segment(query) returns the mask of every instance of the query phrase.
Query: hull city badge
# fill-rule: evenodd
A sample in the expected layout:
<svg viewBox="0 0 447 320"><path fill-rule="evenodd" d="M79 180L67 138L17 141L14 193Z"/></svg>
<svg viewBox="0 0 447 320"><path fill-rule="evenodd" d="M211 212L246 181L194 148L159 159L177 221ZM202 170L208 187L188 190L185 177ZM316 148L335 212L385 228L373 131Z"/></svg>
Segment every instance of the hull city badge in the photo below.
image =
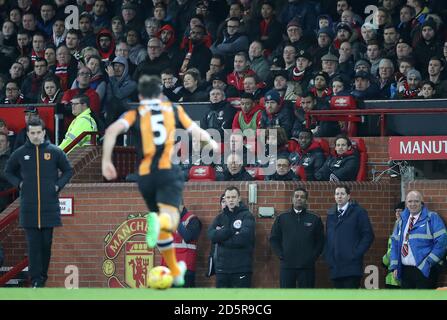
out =
<svg viewBox="0 0 447 320"><path fill-rule="evenodd" d="M105 245L104 249L105 253L105 259L102 266L103 273L107 278L109 288L148 288L147 279L148 271L154 266L154 251L148 247L144 240L147 233L146 214L141 215L130 215L127 220L117 227L114 231L107 234L104 240ZM142 235L137 240L142 238L144 241L135 241L130 239ZM123 260L124 266L119 262Z"/></svg>

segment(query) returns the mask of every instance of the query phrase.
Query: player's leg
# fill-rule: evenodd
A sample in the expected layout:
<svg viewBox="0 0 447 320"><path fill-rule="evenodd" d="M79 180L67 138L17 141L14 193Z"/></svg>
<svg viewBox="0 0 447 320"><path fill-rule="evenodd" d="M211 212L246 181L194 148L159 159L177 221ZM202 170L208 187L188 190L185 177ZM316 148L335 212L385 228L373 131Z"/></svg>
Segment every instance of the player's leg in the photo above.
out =
<svg viewBox="0 0 447 320"><path fill-rule="evenodd" d="M174 277L174 286L184 286L184 275L186 271L186 264L182 261L178 262L176 258L175 249L173 245L173 234L177 227L179 220L179 215L178 208L167 204L159 203L158 205L160 209L159 220L160 231L157 246L165 261L168 267L171 271Z"/></svg>
<svg viewBox="0 0 447 320"><path fill-rule="evenodd" d="M174 286L184 286L184 274L186 271L186 264L183 262L177 262L175 251L173 244L173 234L177 228L180 219L180 215L178 209L182 199L183 186L184 182L180 175L180 171L176 166L172 170L160 171L157 177L157 185L156 198L159 210L159 216L160 232L157 245L167 265L171 271L174 277Z"/></svg>
<svg viewBox="0 0 447 320"><path fill-rule="evenodd" d="M149 248L154 248L157 243L159 235L159 227L158 210L159 210L156 199L156 191L157 183L152 174L148 175L140 176L138 178L138 185L140 192L143 197L150 212L146 216L147 226L146 241Z"/></svg>

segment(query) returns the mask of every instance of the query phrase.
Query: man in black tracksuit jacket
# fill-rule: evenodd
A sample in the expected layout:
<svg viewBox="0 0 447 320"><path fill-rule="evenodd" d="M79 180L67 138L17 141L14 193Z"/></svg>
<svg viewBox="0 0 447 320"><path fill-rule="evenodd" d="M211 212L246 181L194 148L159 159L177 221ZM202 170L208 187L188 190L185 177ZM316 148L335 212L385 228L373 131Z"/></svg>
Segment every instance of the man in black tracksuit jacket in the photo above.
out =
<svg viewBox="0 0 447 320"><path fill-rule="evenodd" d="M292 201L293 206L290 210L279 215L276 219L271 229L270 242L272 248L274 252L280 259L280 288L313 288L315 285L315 263L322 252L324 245L324 228L321 218L317 215L307 210L307 205L308 193L306 189L299 187L293 192Z"/></svg>
<svg viewBox="0 0 447 320"><path fill-rule="evenodd" d="M65 154L62 150L45 139L45 128L42 120L38 118L29 121L27 125L27 133L29 140L11 155L6 165L5 176L12 185L20 189L20 225L24 228L28 244L29 272L33 287L43 287L48 277L47 273L50 261L53 228L62 225L61 221L58 194L70 179L73 173L72 168ZM62 172L60 177L58 170Z"/></svg>
<svg viewBox="0 0 447 320"><path fill-rule="evenodd" d="M214 255L216 278L216 288L246 288L251 287L251 282L253 263L253 254L255 242L255 222L253 216L245 205L240 200L240 192L236 187L230 186L225 191L225 200L226 206L223 210L213 221L208 230L208 236L217 249L214 251Z"/></svg>

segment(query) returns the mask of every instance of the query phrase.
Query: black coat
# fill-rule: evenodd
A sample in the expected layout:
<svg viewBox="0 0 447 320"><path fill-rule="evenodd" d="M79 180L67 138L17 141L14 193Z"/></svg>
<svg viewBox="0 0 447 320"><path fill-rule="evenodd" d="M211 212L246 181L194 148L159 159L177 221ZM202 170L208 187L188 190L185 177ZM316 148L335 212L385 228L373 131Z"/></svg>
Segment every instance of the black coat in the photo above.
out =
<svg viewBox="0 0 447 320"><path fill-rule="evenodd" d="M25 228L48 227L53 227L62 225L60 215L60 211L58 195L60 191L70 179L73 174L73 170L68 160L66 155L61 149L47 141L38 146L33 145L29 140L25 145L13 152L7 163L5 171L5 176L13 186L20 188L20 225ZM58 169L63 173L59 176ZM58 191L55 190L57 185Z"/></svg>
<svg viewBox="0 0 447 320"><path fill-rule="evenodd" d="M224 170L223 174L219 175L219 177L215 180L220 181L253 181L254 179L245 169L243 166L241 170L237 174L233 175L226 169Z"/></svg>
<svg viewBox="0 0 447 320"><path fill-rule="evenodd" d="M356 180L360 165L360 161L358 152L354 149L353 152L348 152L341 156L330 156L326 161L322 167L315 173L316 180L321 181L330 181L330 179L335 181L331 175L335 175L338 181L354 181Z"/></svg>
<svg viewBox="0 0 447 320"><path fill-rule="evenodd" d="M267 39L261 40L262 33L261 30L261 23L264 19L259 19L250 24L250 30L248 30L250 41L257 40L261 41L263 48L269 50L271 53L279 45L282 39L283 29L284 29L281 23L275 19L277 18L274 16L268 25L267 30Z"/></svg>
<svg viewBox="0 0 447 320"><path fill-rule="evenodd" d="M198 44L194 44L192 54L188 65L188 69L193 68L197 68L200 72L202 78L204 79L209 68L209 64L212 57L212 51L203 43ZM181 60L179 59L180 64L183 62L188 52L188 48L183 52Z"/></svg>
<svg viewBox="0 0 447 320"><path fill-rule="evenodd" d="M140 76L144 74L149 75L153 75L160 76L161 72L171 66L171 62L169 58L166 53L162 53L159 57L153 60L150 60L148 56L142 63L138 65L133 75L133 80L137 81L138 82Z"/></svg>
<svg viewBox="0 0 447 320"><path fill-rule="evenodd" d="M337 205L329 209L326 224L326 238L325 257L330 269L330 279L353 276L363 276L363 257L371 245L374 239L374 233L366 210L355 202L351 202L341 218L339 219L337 213Z"/></svg>
<svg viewBox="0 0 447 320"><path fill-rule="evenodd" d="M296 214L293 208L292 209L279 215L272 226L271 232L269 240L273 251L280 259L282 268L313 268L316 261L322 252L324 245L324 228L321 218L317 215L305 209L300 213Z"/></svg>
<svg viewBox="0 0 447 320"><path fill-rule="evenodd" d="M319 143L314 141L304 150L302 150L298 143L296 149L292 150L289 156L290 162L294 165L299 165L304 167L305 172L307 181L315 181L315 172L320 169L325 162L325 157Z"/></svg>
<svg viewBox="0 0 447 320"><path fill-rule="evenodd" d="M276 171L273 175L267 176L265 178L266 181L298 181L301 179L291 170L290 169L288 173L284 175L279 175Z"/></svg>
<svg viewBox="0 0 447 320"><path fill-rule="evenodd" d="M292 110L285 103L280 108L278 112L274 114L268 114L266 110L262 110L261 120L260 124L261 128L269 128L280 127L284 129L286 133L288 138L290 138L292 132L292 128L294 123L294 116Z"/></svg>
<svg viewBox="0 0 447 320"><path fill-rule="evenodd" d="M214 219L208 229L208 236L212 243L217 247L214 252L215 269L217 273L251 273L253 268L253 254L255 243L255 218L244 204L240 203L238 207L236 207L232 213L227 207Z"/></svg>
<svg viewBox="0 0 447 320"><path fill-rule="evenodd" d="M225 138L224 137L224 130L227 129L231 130L234 117L237 111L232 105L225 101L217 103L210 103L209 108L207 112L204 116L201 121L200 127L205 130L210 129L214 129L219 131L221 139Z"/></svg>

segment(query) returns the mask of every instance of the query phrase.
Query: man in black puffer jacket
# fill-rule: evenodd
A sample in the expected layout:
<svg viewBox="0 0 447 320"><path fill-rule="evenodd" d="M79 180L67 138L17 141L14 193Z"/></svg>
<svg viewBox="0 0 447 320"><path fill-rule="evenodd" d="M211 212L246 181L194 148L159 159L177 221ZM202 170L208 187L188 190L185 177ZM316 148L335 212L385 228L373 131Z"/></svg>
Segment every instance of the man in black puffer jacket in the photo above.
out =
<svg viewBox="0 0 447 320"><path fill-rule="evenodd" d="M299 134L297 139L293 138L289 141L288 146L288 150L290 153L289 158L292 164L301 166L304 170L306 177L307 181L315 181L315 173L321 168L325 161L324 153L321 147L320 143L314 140L312 131L309 129L303 129Z"/></svg>
<svg viewBox="0 0 447 320"><path fill-rule="evenodd" d="M61 226L60 209L58 197L59 193L72 176L73 170L65 154L62 150L45 139L45 127L41 118L30 120L27 124L27 133L29 140L11 155L6 165L5 176L12 185L20 189L20 225L24 228L28 244L29 271L33 287L43 287L48 277L47 273L51 256L51 246L54 227ZM60 178L58 170L62 172Z"/></svg>
<svg viewBox="0 0 447 320"><path fill-rule="evenodd" d="M222 89L214 88L209 92L210 98L210 106L207 112L201 121L200 126L203 130L213 129L218 130L220 134L221 140L222 142L224 138L224 130L226 129L231 130L234 117L237 111L238 110L225 100L225 94Z"/></svg>
<svg viewBox="0 0 447 320"><path fill-rule="evenodd" d="M251 280L253 268L253 254L255 242L255 221L253 216L246 206L241 202L239 189L233 186L225 188L225 198L226 206L223 210L213 221L208 230L208 236L212 243L216 245L216 249L214 255L216 278L216 288L246 288L251 287Z"/></svg>

